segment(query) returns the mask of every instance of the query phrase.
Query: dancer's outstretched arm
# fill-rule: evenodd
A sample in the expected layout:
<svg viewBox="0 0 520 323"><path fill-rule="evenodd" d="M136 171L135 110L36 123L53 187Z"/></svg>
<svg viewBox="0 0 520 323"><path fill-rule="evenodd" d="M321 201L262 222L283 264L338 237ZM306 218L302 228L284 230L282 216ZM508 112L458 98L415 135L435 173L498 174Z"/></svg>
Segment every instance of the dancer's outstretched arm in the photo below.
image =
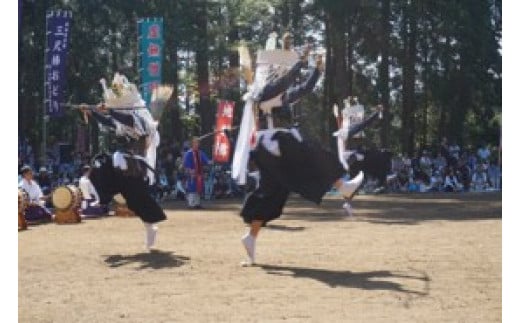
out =
<svg viewBox="0 0 520 323"><path fill-rule="evenodd" d="M112 109L108 111L110 115L111 116L117 121L129 127L134 127L134 120L133 116L129 115L129 114L116 111Z"/></svg>
<svg viewBox="0 0 520 323"><path fill-rule="evenodd" d="M314 88L319 78L320 74L318 68L314 68L311 72L307 80L301 84L294 86L290 87L285 94L282 99L283 105L288 105L295 102L299 99L306 94L310 93Z"/></svg>
<svg viewBox="0 0 520 323"><path fill-rule="evenodd" d="M92 117L99 123L112 129L116 129L116 125L113 118L104 114L101 113L95 110L92 110Z"/></svg>
<svg viewBox="0 0 520 323"><path fill-rule="evenodd" d="M348 135L349 138L354 135L358 133L374 122L377 119L380 112L381 107L378 106L378 110L370 115L370 116L361 122L361 123L353 125L349 128Z"/></svg>
<svg viewBox="0 0 520 323"><path fill-rule="evenodd" d="M262 90L259 95L255 100L261 102L266 101L275 97L289 88L294 81L300 70L303 64L300 60L294 64L288 72L281 76L273 80L266 84Z"/></svg>

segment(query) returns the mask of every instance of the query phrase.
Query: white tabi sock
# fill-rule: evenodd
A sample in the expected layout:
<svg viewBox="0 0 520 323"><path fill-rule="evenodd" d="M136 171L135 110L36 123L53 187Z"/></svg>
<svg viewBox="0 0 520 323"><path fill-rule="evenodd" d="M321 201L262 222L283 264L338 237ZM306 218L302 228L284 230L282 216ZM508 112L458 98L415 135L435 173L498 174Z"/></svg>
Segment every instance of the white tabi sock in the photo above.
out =
<svg viewBox="0 0 520 323"><path fill-rule="evenodd" d="M362 183L364 178L364 174L361 170L356 177L349 181L345 182L343 180L342 184L338 190L345 198L350 199L352 196Z"/></svg>
<svg viewBox="0 0 520 323"><path fill-rule="evenodd" d="M145 241L145 245L147 249L149 249L154 246L156 240L156 236L158 229L157 225L152 223L148 223L144 222L144 225L146 230Z"/></svg>
<svg viewBox="0 0 520 323"><path fill-rule="evenodd" d="M351 205L347 202L346 202L343 204L343 208L349 217L352 217L353 215L353 210Z"/></svg>
<svg viewBox="0 0 520 323"><path fill-rule="evenodd" d="M253 236L248 233L241 238L242 242L247 252L249 258L247 263L243 263L243 265L250 265L255 263L255 244L256 240Z"/></svg>

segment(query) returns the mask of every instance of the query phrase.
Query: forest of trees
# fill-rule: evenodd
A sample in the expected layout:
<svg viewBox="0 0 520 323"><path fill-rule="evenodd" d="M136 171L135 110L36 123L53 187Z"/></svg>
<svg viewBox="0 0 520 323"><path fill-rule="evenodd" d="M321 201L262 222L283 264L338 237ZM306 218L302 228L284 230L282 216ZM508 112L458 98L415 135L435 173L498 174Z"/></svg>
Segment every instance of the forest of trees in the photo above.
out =
<svg viewBox="0 0 520 323"><path fill-rule="evenodd" d="M236 125L242 108L237 45L245 42L253 52L264 46L269 33L275 31L280 35L287 31L293 32L296 46L301 46L312 36L315 47L325 48L326 67L324 79L313 93L300 102L302 114L301 126L316 139L328 145L336 125L332 112L333 103L342 106L346 96L356 96L367 107L383 104L385 117L381 126L367 132L367 143L410 154L422 147L437 144L443 136L464 146L486 143L498 144L501 132L502 59L501 55L502 29L500 0L251 0L23 0L22 20L19 41L19 133L34 143L41 143L45 12L49 9L68 9L73 11L72 31L67 71L67 100L71 102L99 102L101 98L100 77L110 79L115 71L123 72L132 82L139 83L137 65L137 19L143 17L163 17L165 33L163 83L174 85L178 90L169 103L161 121L161 137L179 142L192 135L205 133L212 130L217 98L237 101ZM83 122L77 113L70 112L60 119L51 119L48 124L49 141L75 137L75 128ZM176 95L186 91L194 95L197 118L187 112ZM98 130L90 124L88 133L96 146Z"/></svg>

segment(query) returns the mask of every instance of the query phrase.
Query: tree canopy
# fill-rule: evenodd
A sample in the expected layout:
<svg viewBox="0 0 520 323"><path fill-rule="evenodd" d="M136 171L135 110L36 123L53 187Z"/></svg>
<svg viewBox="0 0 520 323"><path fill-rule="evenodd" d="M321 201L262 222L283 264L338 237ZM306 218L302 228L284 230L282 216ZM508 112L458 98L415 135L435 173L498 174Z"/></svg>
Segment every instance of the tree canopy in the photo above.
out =
<svg viewBox="0 0 520 323"><path fill-rule="evenodd" d="M385 118L381 127L367 132L367 143L410 154L425 146L436 145L443 136L464 145L476 145L482 142L498 143L501 131L501 0L464 0L458 1L436 0L353 0L345 1L323 0L94 0L24 0L19 40L19 132L35 143L41 142L45 13L49 9L70 9L73 13L70 49L67 70L67 100L71 102L98 102L102 96L98 81L102 77L109 78L117 71L124 73L132 81L138 84L137 51L137 19L144 17L163 17L165 30L163 82L174 85L177 90L161 120L162 134L165 138L180 141L191 135L204 133L212 130L217 98L237 101L237 112L241 110L237 47L241 43L246 43L252 51L263 47L270 32L275 31L280 35L287 31L293 32L296 46L301 46L311 38L315 48L323 48L326 60L325 77L314 93L300 102L302 128L327 145L336 125L331 111L334 103L341 105L347 96L357 96L365 106L383 105ZM81 120L76 113L67 113L64 118L49 121L49 138L73 138ZM90 129L91 140L97 141L97 129ZM191 107L199 118L192 119Z"/></svg>

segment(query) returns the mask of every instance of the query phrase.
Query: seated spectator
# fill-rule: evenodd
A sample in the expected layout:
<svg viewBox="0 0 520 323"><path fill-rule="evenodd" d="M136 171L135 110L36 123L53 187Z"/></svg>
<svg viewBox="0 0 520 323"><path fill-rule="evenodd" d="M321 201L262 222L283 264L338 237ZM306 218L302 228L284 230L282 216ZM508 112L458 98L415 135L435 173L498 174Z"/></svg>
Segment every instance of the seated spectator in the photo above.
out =
<svg viewBox="0 0 520 323"><path fill-rule="evenodd" d="M433 164L430 154L427 150L424 150L422 155L419 161L419 166L422 172L426 174L429 177L431 177L432 173L432 164Z"/></svg>
<svg viewBox="0 0 520 323"><path fill-rule="evenodd" d="M492 158L494 159L491 161L487 171L488 179L491 188L497 190L501 189L501 170L498 164L498 162L496 158Z"/></svg>
<svg viewBox="0 0 520 323"><path fill-rule="evenodd" d="M91 182L89 178L91 171L90 166L86 165L82 168L82 176L79 181L79 187L82 193L81 213L83 217L87 218L98 217L103 215L108 214L108 207L100 204L100 199L98 194L95 188Z"/></svg>
<svg viewBox="0 0 520 323"><path fill-rule="evenodd" d="M211 199L213 194L214 180L207 172L204 175L204 199L209 200Z"/></svg>
<svg viewBox="0 0 520 323"><path fill-rule="evenodd" d="M477 158L476 154L474 152L470 152L468 155L467 163L470 170L472 174L476 171L478 161Z"/></svg>
<svg viewBox="0 0 520 323"><path fill-rule="evenodd" d="M429 191L432 192L438 192L442 191L443 181L440 170L439 172L437 169L432 175L430 181L430 187Z"/></svg>
<svg viewBox="0 0 520 323"><path fill-rule="evenodd" d="M458 163L458 166L456 170L456 174L459 181L462 185L465 191L469 191L471 187L471 171L467 163L467 158L465 157L461 157Z"/></svg>
<svg viewBox="0 0 520 323"><path fill-rule="evenodd" d="M443 188L445 192L458 192L462 190L463 188L462 184L459 183L452 168L449 168L448 173L445 178L444 182L444 186Z"/></svg>
<svg viewBox="0 0 520 323"><path fill-rule="evenodd" d="M226 171L224 174L224 180L226 184L229 189L228 194L231 197L238 197L242 196L242 193L240 189L232 179L230 171Z"/></svg>
<svg viewBox="0 0 520 323"><path fill-rule="evenodd" d="M486 190L488 187L488 180L487 175L484 169L483 164L478 164L476 172L473 175L471 183L471 187L473 191L481 192L482 191Z"/></svg>
<svg viewBox="0 0 520 323"><path fill-rule="evenodd" d="M168 178L164 171L161 171L156 185L157 185L157 189L159 196L159 200L161 200L166 196L171 194L172 193L172 189Z"/></svg>
<svg viewBox="0 0 520 323"><path fill-rule="evenodd" d="M37 177L37 182L40 186L43 195L47 197L51 195L53 187L52 184L52 180L48 171L47 172L47 168L42 166L43 167L40 167L39 173ZM45 203L45 207L50 208L52 208L52 204L51 199L47 198Z"/></svg>
<svg viewBox="0 0 520 323"><path fill-rule="evenodd" d="M431 187L427 182L425 182L421 179L417 179L416 182L418 186L418 191L422 193L430 191ZM429 180L428 181L429 183Z"/></svg>
<svg viewBox="0 0 520 323"><path fill-rule="evenodd" d="M176 198L180 200L185 200L186 198L185 182L186 183L183 173L179 171L176 176L175 192Z"/></svg>
<svg viewBox="0 0 520 323"><path fill-rule="evenodd" d="M408 192L419 192L420 190L420 183L419 179L413 179L409 181L408 188Z"/></svg>
<svg viewBox="0 0 520 323"><path fill-rule="evenodd" d="M403 167L402 169L398 171L396 180L391 182L392 184L391 190L393 191L402 192L406 192L408 189L408 185L409 175L408 171L406 167Z"/></svg>
<svg viewBox="0 0 520 323"><path fill-rule="evenodd" d="M38 184L34 179L33 171L31 167L26 165L22 167L21 174L22 172L22 179L19 183L19 188L23 189L28 193L29 199L29 205L25 212L25 217L28 222L35 221L51 221L52 217L51 212L44 207L44 204L47 197L43 195L41 188Z"/></svg>
<svg viewBox="0 0 520 323"><path fill-rule="evenodd" d="M218 199L225 197L226 191L226 186L220 176L219 175L216 179L213 190L214 192L214 196L217 200Z"/></svg>

